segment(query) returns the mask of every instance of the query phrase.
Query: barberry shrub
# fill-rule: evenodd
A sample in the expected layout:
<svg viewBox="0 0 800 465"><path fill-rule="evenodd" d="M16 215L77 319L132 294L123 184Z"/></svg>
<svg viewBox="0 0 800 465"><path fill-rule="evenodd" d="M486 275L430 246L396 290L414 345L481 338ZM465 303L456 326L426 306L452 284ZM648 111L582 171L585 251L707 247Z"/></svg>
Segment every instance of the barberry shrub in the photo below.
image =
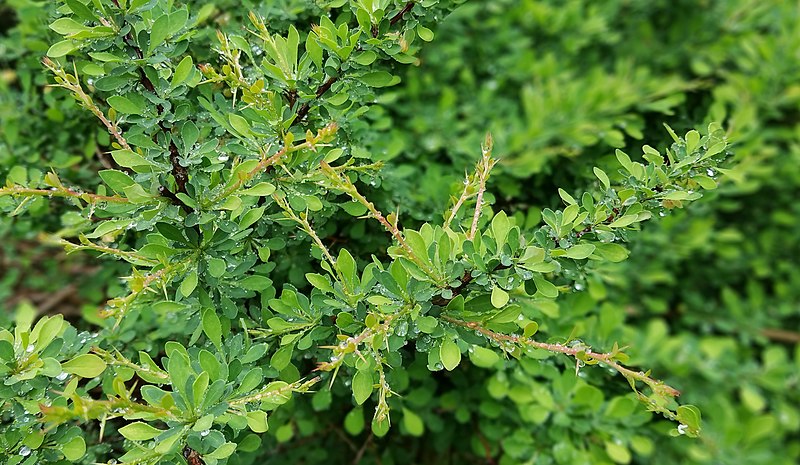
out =
<svg viewBox="0 0 800 465"><path fill-rule="evenodd" d="M103 260L128 264L123 286L109 284L107 304L75 325L59 315L38 317L30 307L19 308L13 328L0 330L1 440L7 463L209 463L441 463L445 457L518 463L513 441L498 442L525 432L483 427L505 408L497 399L511 398L521 416L541 423L551 414L562 423L572 414L596 410L608 391L612 419L639 424L648 410L673 422L672 435L698 436L701 430L699 409L677 403L679 392L641 369L627 366L628 357L614 340L595 346L558 327L558 301L577 304L575 297L611 265L629 257L624 244L642 223L682 207L716 186L715 169L728 153L725 132L716 124L678 136L667 126L674 143L663 151L644 145L640 163L618 149L616 170L586 167L595 179L586 193L558 189L564 208L541 210L541 221L495 207L486 183L496 163L491 135L475 151L475 166L434 221L404 223L403 214L381 190L381 157L366 148L380 126L381 101L392 97L384 88L399 84L397 68L416 62L418 49L433 38L435 25L461 1L336 0L303 11L314 14L313 24L249 12L246 28L209 35L208 21L220 12L212 6L159 0L64 1L50 28L64 38L50 46L43 61L55 87L67 90L108 134L110 156L89 186L71 185L53 171L13 170L0 190L0 207L13 218L52 202L68 206L57 227L40 239ZM536 377L553 384L564 411L553 412L550 392L507 389L506 377ZM591 447L618 463L630 461L628 446L608 436Z"/></svg>

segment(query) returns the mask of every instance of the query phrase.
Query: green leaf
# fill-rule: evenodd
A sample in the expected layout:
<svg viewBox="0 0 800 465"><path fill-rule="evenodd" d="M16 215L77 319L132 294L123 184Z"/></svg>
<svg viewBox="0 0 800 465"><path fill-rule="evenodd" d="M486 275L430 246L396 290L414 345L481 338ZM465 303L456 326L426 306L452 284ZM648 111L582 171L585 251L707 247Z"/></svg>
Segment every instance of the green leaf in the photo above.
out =
<svg viewBox="0 0 800 465"><path fill-rule="evenodd" d="M237 443L227 442L220 446L214 451L204 456L211 459L215 459L219 460L224 459L232 455L237 447Z"/></svg>
<svg viewBox="0 0 800 465"><path fill-rule="evenodd" d="M539 326L537 322L529 322L525 327L523 331L523 337L528 338L533 336L538 330Z"/></svg>
<svg viewBox="0 0 800 465"><path fill-rule="evenodd" d="M121 434L127 439L134 441L144 441L152 439L164 432L144 422L134 422L119 429L119 433Z"/></svg>
<svg viewBox="0 0 800 465"><path fill-rule="evenodd" d="M107 99L108 104L118 112L124 114L131 114L140 115L144 114L145 109L124 96L115 95L111 96Z"/></svg>
<svg viewBox="0 0 800 465"><path fill-rule="evenodd" d="M420 24L416 29L417 35L424 41L429 42L433 40L434 34L432 30Z"/></svg>
<svg viewBox="0 0 800 465"><path fill-rule="evenodd" d="M264 292L272 287L272 281L268 278L264 276L256 275L251 275L253 276L248 276L238 281L239 287L246 290L251 290L260 292Z"/></svg>
<svg viewBox="0 0 800 465"><path fill-rule="evenodd" d="M717 188L717 184L714 179L708 176L704 175L697 175L692 178L692 180L698 183L703 189L708 190L712 190Z"/></svg>
<svg viewBox="0 0 800 465"><path fill-rule="evenodd" d="M213 277L218 278L222 276L225 272L227 266L225 260L220 258L210 258L208 261L208 268L209 274Z"/></svg>
<svg viewBox="0 0 800 465"><path fill-rule="evenodd" d="M267 182L261 182L249 188L243 190L239 193L243 195L260 196L268 196L272 194L276 191L276 187L272 184Z"/></svg>
<svg viewBox="0 0 800 465"><path fill-rule="evenodd" d="M610 187L610 182L608 177L606 173L601 169L597 167L594 167L593 170L594 173L601 182L605 188L605 189L609 189Z"/></svg>
<svg viewBox="0 0 800 465"><path fill-rule="evenodd" d="M184 83L192 74L194 69L193 61L191 56L185 56L181 61L175 69L170 85L173 89Z"/></svg>
<svg viewBox="0 0 800 465"><path fill-rule="evenodd" d="M265 411L257 410L256 411L248 412L247 415L247 423L249 428L255 433L263 433L268 431L268 417Z"/></svg>
<svg viewBox="0 0 800 465"><path fill-rule="evenodd" d="M622 464L626 464L630 463L632 457L630 452L627 447L621 444L617 444L616 442L606 441L605 444L605 450L608 455L615 463Z"/></svg>
<svg viewBox="0 0 800 465"><path fill-rule="evenodd" d="M457 344L453 340L446 338L442 343L439 353L442 364L446 370L451 371L458 366L461 361L461 352Z"/></svg>
<svg viewBox="0 0 800 465"><path fill-rule="evenodd" d="M468 353L470 361L476 366L484 368L491 368L500 360L500 356L493 350L476 345L476 346L471 347Z"/></svg>
<svg viewBox="0 0 800 465"><path fill-rule="evenodd" d="M374 389L372 373L364 371L358 371L352 379L352 390L355 401L359 405L363 404L371 395Z"/></svg>
<svg viewBox="0 0 800 465"><path fill-rule="evenodd" d="M345 416L344 423L344 428L346 432L352 436L357 436L364 430L365 422L363 410L360 406L352 410Z"/></svg>
<svg viewBox="0 0 800 465"><path fill-rule="evenodd" d="M627 259L629 253L627 249L619 244L606 243L596 244L595 254L598 255L605 260L616 263Z"/></svg>
<svg viewBox="0 0 800 465"><path fill-rule="evenodd" d="M92 354L82 354L62 364L62 368L65 372L70 373L83 378L94 378L100 375L106 368L106 362L96 355Z"/></svg>
<svg viewBox="0 0 800 465"><path fill-rule="evenodd" d="M496 242L498 251L498 253L505 243L509 232L511 228L511 224L505 212L501 210L493 219L491 225L492 232Z"/></svg>
<svg viewBox="0 0 800 465"><path fill-rule="evenodd" d="M588 257L593 253L596 248L596 246L592 244L578 244L566 250L565 257L576 259L584 259Z"/></svg>
<svg viewBox="0 0 800 465"><path fill-rule="evenodd" d="M618 228L625 227L633 223L638 219L637 215L625 215L618 218L608 225L609 227L614 228Z"/></svg>
<svg viewBox="0 0 800 465"><path fill-rule="evenodd" d="M169 16L165 14L156 19L152 26L150 34L150 40L148 52L150 54L160 45L165 41L170 31Z"/></svg>
<svg viewBox="0 0 800 465"><path fill-rule="evenodd" d="M509 300L509 296L507 292L498 286L494 286L492 290L491 297L491 301L492 305L496 308L501 308L507 304Z"/></svg>
<svg viewBox="0 0 800 465"><path fill-rule="evenodd" d="M424 434L424 424L420 416L405 407L403 410L403 425L407 431L411 436L420 437Z"/></svg>
<svg viewBox="0 0 800 465"><path fill-rule="evenodd" d="M215 310L209 308L203 309L202 318L202 323L203 331L209 339L217 348L221 348L222 330L220 319Z"/></svg>
<svg viewBox="0 0 800 465"><path fill-rule="evenodd" d="M544 297L552 299L558 297L558 290L555 285L551 283L539 274L535 274L533 278L535 284L538 292L541 293Z"/></svg>
<svg viewBox="0 0 800 465"><path fill-rule="evenodd" d="M577 203L577 201L567 192L564 189L560 188L558 190L559 195L564 201L568 205L573 205Z"/></svg>
<svg viewBox="0 0 800 465"><path fill-rule="evenodd" d="M111 152L112 157L118 165L128 168L132 168L142 166L152 166L152 163L139 154L127 149L120 150L115 150Z"/></svg>
<svg viewBox="0 0 800 465"><path fill-rule="evenodd" d="M334 291L334 289L331 285L328 279L322 275L314 273L307 273L305 276L309 283L316 288L329 293Z"/></svg>
<svg viewBox="0 0 800 465"><path fill-rule="evenodd" d="M233 114L229 114L228 118L231 125L238 134L244 137L252 135L252 131L248 122L245 118L239 115Z"/></svg>
<svg viewBox="0 0 800 465"><path fill-rule="evenodd" d="M85 455L86 451L86 445L84 440L81 436L76 436L64 444L60 446L60 450L64 455L66 460L71 461L77 461Z"/></svg>
<svg viewBox="0 0 800 465"><path fill-rule="evenodd" d="M102 180L114 191L119 194L124 194L124 189L137 183L126 173L116 170L100 170L98 173Z"/></svg>
<svg viewBox="0 0 800 465"><path fill-rule="evenodd" d="M83 20L90 21L97 21L97 18L89 8L79 0L66 0L65 2L68 6L75 16Z"/></svg>
<svg viewBox="0 0 800 465"><path fill-rule="evenodd" d="M50 47L46 53L47 56L51 58L58 58L66 55L78 49L79 47L75 41L69 40L64 40L54 44Z"/></svg>
<svg viewBox="0 0 800 465"><path fill-rule="evenodd" d="M62 35L68 35L87 30L87 27L70 18L60 18L55 21L49 25L50 29Z"/></svg>
<svg viewBox="0 0 800 465"><path fill-rule="evenodd" d="M198 282L198 275L196 271L191 271L184 279L179 288L179 290L182 296L187 297L191 295L196 287Z"/></svg>
<svg viewBox="0 0 800 465"><path fill-rule="evenodd" d="M343 277L348 283L353 283L356 279L356 265L355 261L348 251L345 248L341 249L338 257L336 261L336 266Z"/></svg>
<svg viewBox="0 0 800 465"><path fill-rule="evenodd" d="M693 405L684 405L677 408L677 420L686 425L693 430L699 431L701 424L701 414L699 409Z"/></svg>
<svg viewBox="0 0 800 465"><path fill-rule="evenodd" d="M700 138L700 134L695 130L690 130L685 136L686 146L686 150L687 154L692 154L699 144Z"/></svg>
<svg viewBox="0 0 800 465"><path fill-rule="evenodd" d="M281 371L285 368L290 364L293 352L294 346L290 344L282 347L275 352L271 358L270 363L271 367L279 371Z"/></svg>
<svg viewBox="0 0 800 465"><path fill-rule="evenodd" d="M358 78L361 81L371 87L385 87L394 85L399 83L400 79L385 71L373 71L375 72L370 72L363 75Z"/></svg>

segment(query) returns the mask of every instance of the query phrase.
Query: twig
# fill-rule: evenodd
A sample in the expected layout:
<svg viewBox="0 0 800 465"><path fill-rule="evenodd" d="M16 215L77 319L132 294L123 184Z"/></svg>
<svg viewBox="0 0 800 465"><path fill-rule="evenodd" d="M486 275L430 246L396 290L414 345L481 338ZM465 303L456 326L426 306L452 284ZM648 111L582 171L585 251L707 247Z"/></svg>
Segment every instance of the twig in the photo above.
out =
<svg viewBox="0 0 800 465"><path fill-rule="evenodd" d="M428 264L418 257L407 243L403 235L397 227L388 221L376 207L360 193L350 179L346 176L342 176L333 168L324 161L320 161L323 173L341 189L345 191L351 198L366 207L372 217L381 223L384 227L397 241L408 257L412 261L426 274L437 283L441 285L445 282L445 278L441 276Z"/></svg>
<svg viewBox="0 0 800 465"><path fill-rule="evenodd" d="M766 328L761 330L761 334L771 340L775 341L791 343L800 343L800 333L781 329L773 328Z"/></svg>
<svg viewBox="0 0 800 465"><path fill-rule="evenodd" d="M640 381L647 385L656 392L673 397L679 396L680 392L658 380L650 377L643 372L629 369L614 360L616 353L597 353L580 346L573 347L564 345L540 342L530 338L526 338L518 335L509 335L495 332L484 328L476 322L469 322L451 317L443 314L441 318L449 322L469 329L478 332L491 339L498 342L509 342L513 344L533 347L555 353L562 353L573 357L584 356L588 359L601 363L617 371L630 380Z"/></svg>
<svg viewBox="0 0 800 465"><path fill-rule="evenodd" d="M476 233L480 216L483 201L483 197L486 187L486 182L488 179L492 168L496 162L492 157L493 140L491 134L487 134L482 148L483 156L481 162L476 170L476 174L478 182L478 189L475 209L471 227L467 237L471 241Z"/></svg>
<svg viewBox="0 0 800 465"><path fill-rule="evenodd" d="M315 93L315 99L319 99L323 95L331 88L333 84L339 80L339 76L331 76L323 83L318 87ZM302 104L297 113L295 118L292 123L292 125L298 124L300 122L305 118L310 110L311 101Z"/></svg>
<svg viewBox="0 0 800 465"><path fill-rule="evenodd" d="M132 150L130 146L122 135L122 131L115 124L110 121L94 102L92 98L83 90L77 77L77 72L74 76L68 74L57 64L45 56L42 62L60 81L55 86L64 88L72 92L75 97L83 106L91 111L103 124L123 149Z"/></svg>
<svg viewBox="0 0 800 465"><path fill-rule="evenodd" d="M353 465L358 465L363 457L367 449L374 439L374 435L371 431L363 444L354 458Z"/></svg>
<svg viewBox="0 0 800 465"><path fill-rule="evenodd" d="M416 3L414 1L410 1L405 4L402 10L392 17L390 21L390 25L394 25L402 20L404 15L410 11Z"/></svg>
<svg viewBox="0 0 800 465"><path fill-rule="evenodd" d="M88 193L79 192L65 187L48 189L36 189L17 186L6 187L0 188L0 197L7 195L11 195L49 197L65 197L78 198L88 203L93 204L99 202L122 203L129 203L128 199L117 195L111 196L106 196Z"/></svg>

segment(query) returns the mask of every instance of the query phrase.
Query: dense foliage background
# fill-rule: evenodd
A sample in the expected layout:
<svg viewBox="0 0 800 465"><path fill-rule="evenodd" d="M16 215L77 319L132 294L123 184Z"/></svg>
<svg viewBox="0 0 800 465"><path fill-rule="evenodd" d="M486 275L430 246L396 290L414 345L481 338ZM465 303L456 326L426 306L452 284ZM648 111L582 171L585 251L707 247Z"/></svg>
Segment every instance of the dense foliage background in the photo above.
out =
<svg viewBox="0 0 800 465"><path fill-rule="evenodd" d="M728 132L735 155L721 171L720 187L689 208L647 225L632 240L630 260L609 266L542 316L551 334L577 333L594 344L630 346L631 364L648 368L682 391L681 400L701 407L704 422L701 438L670 437L667 423L641 410L624 385L601 373L575 393L573 370L557 365L522 362L486 378L486 370L470 366L448 376L415 370L417 386L404 421L396 421L397 433L373 440L350 410L322 390L307 404L276 411L264 440L273 463L340 463L343 456L369 463L601 463L794 464L800 460L800 233L797 194L800 184L800 11L795 1L602 1L495 0L467 2L446 18L436 18L435 40L422 46L417 63L395 69L403 81L380 92L361 129L365 157L386 163L371 193L379 207L422 221L435 220L472 165L486 130L491 130L500 160L487 187L494 204L517 215L525 230L540 224L542 208L560 206L557 187L576 193L596 182L590 166L613 166L615 147L635 154L644 142L662 150L671 142L662 122L680 134L718 120ZM61 88L50 88L40 59L59 36L46 27L56 15L54 2L10 0L0 5L0 180L32 179L54 168L65 182L90 188L101 183L96 171L108 166L109 134ZM68 228L76 221L63 203L38 201L24 215L0 220L0 326L10 327L14 311L32 307L43 313L61 313L81 331L93 331L97 308L109 296L119 295L127 265L76 254L68 256L37 239L38 232ZM216 29L236 32L251 9L270 19L273 31L286 31L291 23L305 29L326 10L320 1L278 0L259 2L218 1L209 12L206 31L192 38L197 56L210 55ZM376 225L331 218L327 231L368 257L388 244ZM306 257L285 257L272 277L305 288ZM109 452L102 443L91 448L86 463ZM260 463L264 456L243 454L237 463ZM174 337L166 330L152 334L153 340ZM468 444L455 435L472 430Z"/></svg>

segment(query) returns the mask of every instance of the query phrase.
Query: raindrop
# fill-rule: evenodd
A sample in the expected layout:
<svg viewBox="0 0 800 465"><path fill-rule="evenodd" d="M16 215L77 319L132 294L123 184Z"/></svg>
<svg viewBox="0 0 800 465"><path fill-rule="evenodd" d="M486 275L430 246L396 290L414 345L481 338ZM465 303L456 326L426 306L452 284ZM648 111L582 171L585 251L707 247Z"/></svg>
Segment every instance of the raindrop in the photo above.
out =
<svg viewBox="0 0 800 465"><path fill-rule="evenodd" d="M662 211L660 213L659 211L659 216L661 217L665 217L666 215L666 213Z"/></svg>
<svg viewBox="0 0 800 465"><path fill-rule="evenodd" d="M407 335L408 329L408 323L405 321L401 321L398 325L395 331L395 334L401 337L405 337Z"/></svg>
<svg viewBox="0 0 800 465"><path fill-rule="evenodd" d="M210 430L205 430L200 433L200 435L203 437L205 437L209 435L210 434Z"/></svg>
<svg viewBox="0 0 800 465"><path fill-rule="evenodd" d="M339 361L339 357L335 356L332 356L330 360L330 363L335 363Z"/></svg>
<svg viewBox="0 0 800 465"><path fill-rule="evenodd" d="M713 169L709 168L708 168L706 172L708 176L713 177L715 173Z"/></svg>
<svg viewBox="0 0 800 465"><path fill-rule="evenodd" d="M581 291L584 289L584 285L580 283L575 283L574 288L577 291Z"/></svg>
<svg viewBox="0 0 800 465"><path fill-rule="evenodd" d="M26 352L30 353L34 351L35 347L34 344L27 345Z"/></svg>
<svg viewBox="0 0 800 465"><path fill-rule="evenodd" d="M220 155L217 157L218 161L222 162L226 162L229 158L228 156L223 154L224 155Z"/></svg>
<svg viewBox="0 0 800 465"><path fill-rule="evenodd" d="M677 428L678 432L680 435L684 435L685 434L688 427L688 426L684 424L680 424Z"/></svg>
<svg viewBox="0 0 800 465"><path fill-rule="evenodd" d="M436 370L440 370L444 368L443 367L442 363L438 363L438 361L434 366Z"/></svg>
<svg viewBox="0 0 800 465"><path fill-rule="evenodd" d="M56 379L59 381L63 381L70 375L66 372L63 372L56 376Z"/></svg>
<svg viewBox="0 0 800 465"><path fill-rule="evenodd" d="M19 455L25 457L31 454L32 451L31 450L28 446L22 446L19 451Z"/></svg>

